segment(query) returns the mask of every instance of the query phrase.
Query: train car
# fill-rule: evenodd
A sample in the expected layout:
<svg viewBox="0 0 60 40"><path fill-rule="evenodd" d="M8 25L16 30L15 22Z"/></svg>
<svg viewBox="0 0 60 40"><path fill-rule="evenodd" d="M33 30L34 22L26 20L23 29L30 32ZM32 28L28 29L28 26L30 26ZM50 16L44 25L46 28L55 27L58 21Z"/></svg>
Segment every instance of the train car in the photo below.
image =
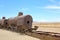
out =
<svg viewBox="0 0 60 40"><path fill-rule="evenodd" d="M22 15L21 11L18 16L13 18L8 18L8 20L7 24L8 24L7 28L12 30L23 31L31 28L32 27L32 23L33 21L32 16L28 15ZM21 14L20 15L20 13L21 13Z"/></svg>
<svg viewBox="0 0 60 40"><path fill-rule="evenodd" d="M35 27L36 28L32 28L32 25L33 19L31 15L23 15L23 13L21 12L19 12L18 16L11 18L6 19L5 17L2 17L2 19L0 19L0 29L1 27L9 30L13 30L19 32L28 30L32 31L32 30L37 28Z"/></svg>
<svg viewBox="0 0 60 40"><path fill-rule="evenodd" d="M2 20L0 18L0 28L2 28Z"/></svg>
<svg viewBox="0 0 60 40"><path fill-rule="evenodd" d="M5 23L7 22L5 18L6 17L2 17L2 19L0 19L0 28L6 28L7 24Z"/></svg>

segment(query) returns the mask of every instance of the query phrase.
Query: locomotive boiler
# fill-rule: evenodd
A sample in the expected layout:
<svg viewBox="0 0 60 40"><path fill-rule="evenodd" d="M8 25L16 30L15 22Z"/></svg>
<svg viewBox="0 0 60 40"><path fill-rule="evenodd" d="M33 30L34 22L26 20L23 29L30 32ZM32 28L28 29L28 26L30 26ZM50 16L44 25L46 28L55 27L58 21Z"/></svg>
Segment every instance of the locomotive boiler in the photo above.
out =
<svg viewBox="0 0 60 40"><path fill-rule="evenodd" d="M19 11L18 16L11 18L6 19L5 17L2 17L2 19L0 19L0 28L4 28L10 30L18 31L19 32L23 31L30 30L32 29L32 25L33 19L31 15L24 15L22 14L24 13L20 12ZM36 28L37 27L33 28L36 29Z"/></svg>
<svg viewBox="0 0 60 40"><path fill-rule="evenodd" d="M19 12L18 16L13 18L8 18L7 21L8 19L7 24L8 25L7 28L12 30L23 31L31 28L32 26L33 19L32 18L30 15L23 15L23 13L21 12Z"/></svg>

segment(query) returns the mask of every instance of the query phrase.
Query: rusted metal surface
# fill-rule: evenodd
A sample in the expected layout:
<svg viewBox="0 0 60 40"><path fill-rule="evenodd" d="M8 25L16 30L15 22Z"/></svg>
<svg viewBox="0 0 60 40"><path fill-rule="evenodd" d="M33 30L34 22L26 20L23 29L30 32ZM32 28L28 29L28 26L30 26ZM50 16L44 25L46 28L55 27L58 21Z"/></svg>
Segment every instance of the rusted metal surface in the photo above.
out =
<svg viewBox="0 0 60 40"><path fill-rule="evenodd" d="M18 15L18 16L22 16L23 14L23 12L19 12Z"/></svg>
<svg viewBox="0 0 60 40"><path fill-rule="evenodd" d="M0 26L4 28L5 28L5 22L6 18L4 17L3 16L1 20L0 18Z"/></svg>
<svg viewBox="0 0 60 40"><path fill-rule="evenodd" d="M24 15L26 16L21 15L23 16L18 16L13 18L9 18L8 21L9 28L10 27L16 27L17 29L21 28L19 29L30 29L32 26L33 19L32 18L30 15Z"/></svg>
<svg viewBox="0 0 60 40"><path fill-rule="evenodd" d="M7 18L3 17L2 18L0 21L0 27L2 24L3 27L9 29L14 30L14 29L19 31L22 30L30 29L32 27L32 23L33 21L32 16L28 15L23 15L23 12L19 12L18 14L19 15L13 18L11 18L5 19Z"/></svg>

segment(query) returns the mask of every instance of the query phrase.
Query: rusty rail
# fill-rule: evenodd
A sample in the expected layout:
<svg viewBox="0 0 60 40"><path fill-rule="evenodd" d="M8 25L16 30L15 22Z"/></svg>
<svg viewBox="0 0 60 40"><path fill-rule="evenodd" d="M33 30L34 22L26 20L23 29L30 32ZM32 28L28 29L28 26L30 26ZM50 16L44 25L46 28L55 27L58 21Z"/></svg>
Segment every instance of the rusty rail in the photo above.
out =
<svg viewBox="0 0 60 40"><path fill-rule="evenodd" d="M49 32L37 31L35 32L26 32L25 34L33 37L38 38L42 40L60 40L60 33Z"/></svg>

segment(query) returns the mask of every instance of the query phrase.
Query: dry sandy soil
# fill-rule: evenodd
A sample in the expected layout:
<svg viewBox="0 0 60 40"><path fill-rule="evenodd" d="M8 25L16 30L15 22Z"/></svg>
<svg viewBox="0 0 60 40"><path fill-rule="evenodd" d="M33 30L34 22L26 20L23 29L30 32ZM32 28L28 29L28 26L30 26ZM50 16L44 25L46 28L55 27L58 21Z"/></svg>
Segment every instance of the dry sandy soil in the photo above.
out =
<svg viewBox="0 0 60 40"><path fill-rule="evenodd" d="M55 27L39 27L38 30L41 31L51 32L60 33L60 28L59 27L53 28Z"/></svg>
<svg viewBox="0 0 60 40"><path fill-rule="evenodd" d="M0 40L39 40L39 39L26 35L22 35L19 33L14 32L1 29L0 30ZM58 28L50 27L39 27L38 29L39 31L43 31L54 32L60 33L60 28L56 27Z"/></svg>
<svg viewBox="0 0 60 40"><path fill-rule="evenodd" d="M0 40L39 40L39 39L32 37L31 37L27 35L23 35L19 33L9 31L0 29Z"/></svg>
<svg viewBox="0 0 60 40"><path fill-rule="evenodd" d="M44 31L53 32L60 33L60 22L58 23L33 23L33 26L36 26L34 25L38 26L38 30L40 31Z"/></svg>

